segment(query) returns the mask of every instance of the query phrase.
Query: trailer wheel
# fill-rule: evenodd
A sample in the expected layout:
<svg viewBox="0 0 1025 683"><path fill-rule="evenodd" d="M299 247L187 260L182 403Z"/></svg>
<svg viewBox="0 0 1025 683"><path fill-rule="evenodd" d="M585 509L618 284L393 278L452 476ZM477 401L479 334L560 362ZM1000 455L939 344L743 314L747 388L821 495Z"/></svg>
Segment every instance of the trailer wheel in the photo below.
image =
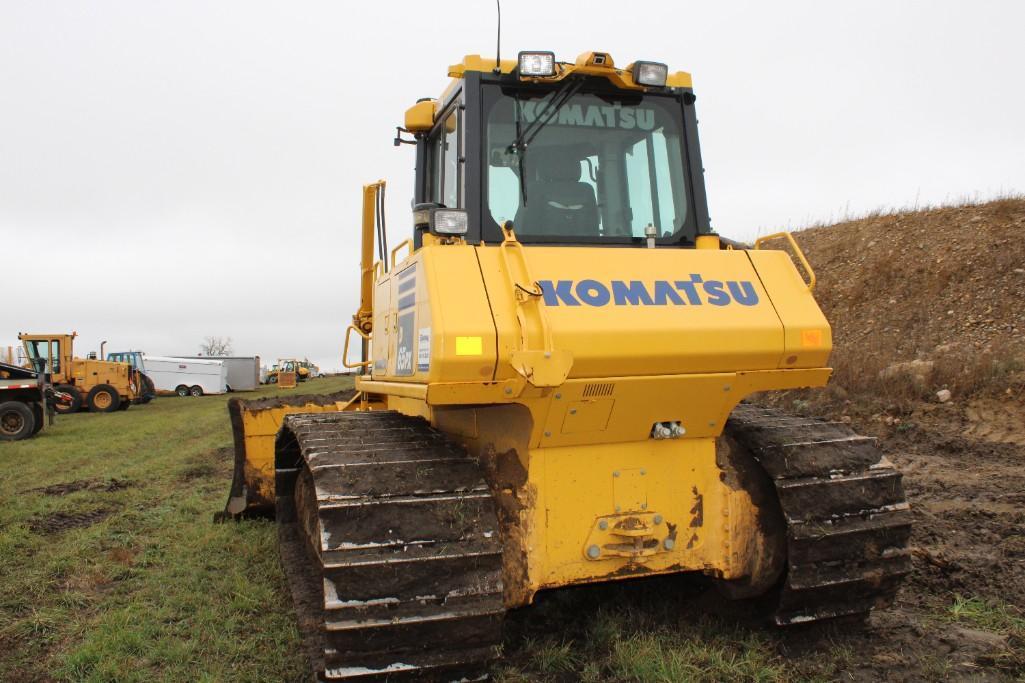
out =
<svg viewBox="0 0 1025 683"><path fill-rule="evenodd" d="M190 392L189 388L185 385L178 385L175 390L175 393L180 397L184 397L189 396Z"/></svg>
<svg viewBox="0 0 1025 683"><path fill-rule="evenodd" d="M20 401L9 401L0 404L0 440L9 441L21 440L30 437L34 432L36 421L32 408Z"/></svg>
<svg viewBox="0 0 1025 683"><path fill-rule="evenodd" d="M70 404L55 401L54 409L59 414L69 414L77 412L82 408L82 399L81 394L77 388L72 385L66 384L61 384L54 387L58 391L69 395L73 398Z"/></svg>
<svg viewBox="0 0 1025 683"><path fill-rule="evenodd" d="M202 387L198 386L199 385L195 385L190 388L189 393L194 397L201 397L204 393Z"/></svg>
<svg viewBox="0 0 1025 683"><path fill-rule="evenodd" d="M106 384L100 384L92 388L87 397L87 401L90 411L95 412L113 412L119 409L121 402L120 394L112 387Z"/></svg>
<svg viewBox="0 0 1025 683"><path fill-rule="evenodd" d="M39 432L43 428L45 416L44 408L42 403L35 403L32 407L35 420L35 425L32 432L33 436Z"/></svg>

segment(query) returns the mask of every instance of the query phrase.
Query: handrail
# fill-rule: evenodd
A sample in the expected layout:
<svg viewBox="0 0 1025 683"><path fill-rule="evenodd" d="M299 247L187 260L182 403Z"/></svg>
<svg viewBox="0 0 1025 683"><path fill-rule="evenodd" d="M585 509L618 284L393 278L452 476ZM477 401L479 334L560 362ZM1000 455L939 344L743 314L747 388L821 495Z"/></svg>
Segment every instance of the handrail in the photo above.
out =
<svg viewBox="0 0 1025 683"><path fill-rule="evenodd" d="M391 267L393 271L396 265L396 260L395 256L398 251L404 247L408 247L412 254L413 240L411 239L406 239L390 251L391 257Z"/></svg>
<svg viewBox="0 0 1025 683"><path fill-rule="evenodd" d="M771 240L784 238L789 242L794 254L807 274L809 279L806 285L810 292L814 289L817 279L814 272L798 244L790 232L779 232L757 238L754 244L754 249L759 250L762 244Z"/></svg>
<svg viewBox="0 0 1025 683"><path fill-rule="evenodd" d="M354 325L349 325L346 331L343 353L342 363L345 368L350 369L356 369L370 366L373 362L369 360L353 364L351 364L347 361L351 334L354 330L358 334L365 340L370 341L370 336L365 333Z"/></svg>

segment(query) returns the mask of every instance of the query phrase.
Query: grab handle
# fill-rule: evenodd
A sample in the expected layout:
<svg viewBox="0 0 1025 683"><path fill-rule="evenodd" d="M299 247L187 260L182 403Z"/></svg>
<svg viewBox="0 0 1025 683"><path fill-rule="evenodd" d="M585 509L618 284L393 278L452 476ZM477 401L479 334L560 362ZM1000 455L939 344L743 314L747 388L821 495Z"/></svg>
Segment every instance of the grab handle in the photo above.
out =
<svg viewBox="0 0 1025 683"><path fill-rule="evenodd" d="M806 285L809 291L813 290L817 281L815 274L800 247L790 232L778 232L755 239L754 248L757 250L761 248L762 244L775 239L785 238L788 242L794 254L807 274L808 278Z"/></svg>

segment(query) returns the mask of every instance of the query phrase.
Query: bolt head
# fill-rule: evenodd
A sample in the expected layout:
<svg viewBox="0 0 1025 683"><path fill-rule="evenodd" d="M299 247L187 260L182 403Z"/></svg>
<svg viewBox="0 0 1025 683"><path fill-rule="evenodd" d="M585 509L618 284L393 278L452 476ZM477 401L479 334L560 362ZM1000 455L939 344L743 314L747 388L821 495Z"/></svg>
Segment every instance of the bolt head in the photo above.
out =
<svg viewBox="0 0 1025 683"><path fill-rule="evenodd" d="M656 514L653 519L654 524L658 525L662 523L663 519L662 515L660 514Z"/></svg>
<svg viewBox="0 0 1025 683"><path fill-rule="evenodd" d="M544 436L547 437L551 437L551 435L552 435L550 431L546 431L545 433L544 431Z"/></svg>
<svg viewBox="0 0 1025 683"><path fill-rule="evenodd" d="M617 505L615 506L615 510L617 513L621 512L621 506Z"/></svg>
<svg viewBox="0 0 1025 683"><path fill-rule="evenodd" d="M619 477L620 475L620 471L617 470L613 472L613 476L615 477Z"/></svg>
<svg viewBox="0 0 1025 683"><path fill-rule="evenodd" d="M641 505L641 509L644 510L646 510L648 506L646 503L642 503Z"/></svg>
<svg viewBox="0 0 1025 683"><path fill-rule="evenodd" d="M607 530L608 526L608 524L607 520L603 519L601 520L600 520L598 524L598 528L602 530Z"/></svg>
<svg viewBox="0 0 1025 683"><path fill-rule="evenodd" d="M666 538L663 543L664 548L667 550L672 550L675 545L674 539L670 538Z"/></svg>
<svg viewBox="0 0 1025 683"><path fill-rule="evenodd" d="M570 409L569 412L570 415L574 415L577 413L577 409L573 408L575 409Z"/></svg>
<svg viewBox="0 0 1025 683"><path fill-rule="evenodd" d="M510 387L506 387L505 390L504 389L506 395L512 394L512 388Z"/></svg>
<svg viewBox="0 0 1025 683"><path fill-rule="evenodd" d="M646 474L646 470L642 468L641 470L640 468L640 474L641 476L645 476Z"/></svg>
<svg viewBox="0 0 1025 683"><path fill-rule="evenodd" d="M561 399L561 393L556 393L555 395L555 399Z"/></svg>
<svg viewBox="0 0 1025 683"><path fill-rule="evenodd" d="M587 554L589 558L593 559L597 559L600 555L601 552L599 546L592 544L587 549Z"/></svg>

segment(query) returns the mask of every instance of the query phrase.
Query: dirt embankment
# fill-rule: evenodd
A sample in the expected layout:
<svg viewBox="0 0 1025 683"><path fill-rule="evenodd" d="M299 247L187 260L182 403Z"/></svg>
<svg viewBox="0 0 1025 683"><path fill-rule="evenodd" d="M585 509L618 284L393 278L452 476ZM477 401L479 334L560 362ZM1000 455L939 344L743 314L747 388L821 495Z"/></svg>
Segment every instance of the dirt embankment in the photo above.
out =
<svg viewBox="0 0 1025 683"><path fill-rule="evenodd" d="M852 670L825 670L857 680L878 675L897 680L925 680L931 677L994 680L1025 675L1025 397L1025 199L1006 199L985 204L874 216L833 226L809 229L796 236L819 277L816 296L834 328L834 377L827 391L796 392L765 399L789 409L852 423L859 431L878 437L883 451L901 470L916 524L913 537L914 570L894 609L873 617L873 629L849 645L867 656ZM979 608L968 627L956 626L959 604Z"/></svg>

